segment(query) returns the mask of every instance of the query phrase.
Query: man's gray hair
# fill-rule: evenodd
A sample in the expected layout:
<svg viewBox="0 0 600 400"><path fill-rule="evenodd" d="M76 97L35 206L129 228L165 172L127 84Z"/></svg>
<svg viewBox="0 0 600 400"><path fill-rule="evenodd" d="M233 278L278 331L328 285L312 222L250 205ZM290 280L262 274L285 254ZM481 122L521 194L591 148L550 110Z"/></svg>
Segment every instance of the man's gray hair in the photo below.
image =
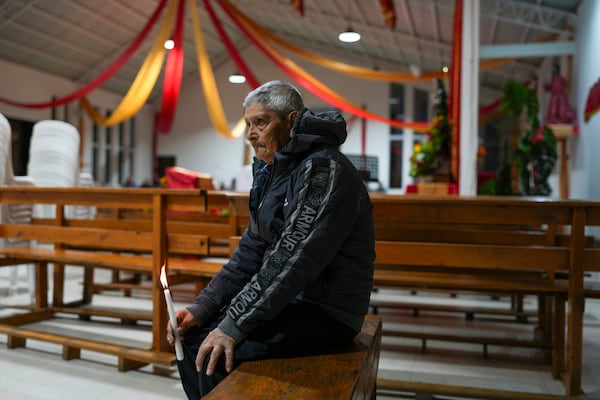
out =
<svg viewBox="0 0 600 400"><path fill-rule="evenodd" d="M251 91L245 98L242 105L245 108L254 103L261 103L269 110L275 112L281 119L285 119L290 112L294 111L298 111L304 107L302 96L296 87L287 82L278 80L270 81Z"/></svg>

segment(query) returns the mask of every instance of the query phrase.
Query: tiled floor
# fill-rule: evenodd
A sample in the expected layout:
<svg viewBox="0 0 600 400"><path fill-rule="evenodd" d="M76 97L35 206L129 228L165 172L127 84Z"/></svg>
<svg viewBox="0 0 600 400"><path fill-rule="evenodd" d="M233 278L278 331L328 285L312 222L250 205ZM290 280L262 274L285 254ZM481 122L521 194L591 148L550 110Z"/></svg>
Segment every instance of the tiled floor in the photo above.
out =
<svg viewBox="0 0 600 400"><path fill-rule="evenodd" d="M85 398L89 400L160 400L185 398L176 369L146 367L136 371L118 372L115 357L83 350L81 359L62 361L60 346L32 340L28 341L26 348L7 350L5 335L0 335L0 398L4 400L64 400ZM409 381L512 390L560 396L563 392L562 384L550 377L550 367L540 352L528 349L489 347L489 358L483 358L482 345L427 341L427 352L422 351L420 342L414 339L387 337L383 338L379 377ZM384 329L401 328L407 331L424 329L445 333L451 329L517 337L527 337L531 332L533 321L517 324L510 320L475 315L474 320L466 320L465 315L424 311L415 317L410 309L381 311L384 317ZM81 321L72 317L66 317L36 324L36 329L51 331L67 331L100 339L110 336L115 340L138 345L150 342L149 325L128 326L116 325L110 320ZM583 388L590 399L600 398L600 300L588 300L586 304L584 342ZM507 307L507 299L492 300L487 296L434 294L399 292L383 292L376 296L401 298L405 302L441 301L446 304ZM28 302L26 270L21 266L17 294L9 291L9 268L0 268L0 317L20 310L9 306ZM133 298L125 298L116 292L94 296L94 303L131 308L149 308L150 304L147 293L135 291ZM67 268L66 295L76 299L81 289L81 269ZM377 399L428 398L424 395L403 394L381 391ZM532 299L526 298L526 308L532 309L536 305ZM98 272L97 280L106 280L110 275ZM176 302L176 307L186 305Z"/></svg>

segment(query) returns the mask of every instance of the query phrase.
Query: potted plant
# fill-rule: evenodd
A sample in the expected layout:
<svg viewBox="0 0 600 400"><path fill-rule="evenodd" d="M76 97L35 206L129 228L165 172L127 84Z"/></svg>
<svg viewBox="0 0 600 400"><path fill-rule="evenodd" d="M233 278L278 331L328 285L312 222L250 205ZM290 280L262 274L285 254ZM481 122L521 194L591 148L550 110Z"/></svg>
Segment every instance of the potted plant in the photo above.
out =
<svg viewBox="0 0 600 400"><path fill-rule="evenodd" d="M519 130L516 146L508 161L512 164L514 162L518 171L519 183L519 193L523 195L540 195L547 196L551 194L551 188L548 182L548 178L557 161L556 138L552 130L546 125L541 125L538 117L539 103L536 91L519 82L511 80L504 85L504 97L501 101L501 106L504 111L509 113L521 123L523 111L527 120Z"/></svg>

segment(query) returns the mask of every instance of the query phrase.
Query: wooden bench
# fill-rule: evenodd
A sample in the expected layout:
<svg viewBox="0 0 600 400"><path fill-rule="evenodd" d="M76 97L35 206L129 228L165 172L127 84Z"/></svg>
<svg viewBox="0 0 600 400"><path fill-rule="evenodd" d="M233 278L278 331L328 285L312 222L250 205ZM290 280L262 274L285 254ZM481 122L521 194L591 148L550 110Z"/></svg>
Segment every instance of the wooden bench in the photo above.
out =
<svg viewBox="0 0 600 400"><path fill-rule="evenodd" d="M0 249L0 259L36 264L36 300L33 311L28 314L0 319L0 332L8 335L10 346L23 346L27 338L63 343L66 348L92 349L118 355L120 369L137 368L144 363L171 364L175 361L171 347L166 340L165 329L167 318L163 293L158 278L161 268L167 260L168 268L195 263L206 265L202 258L208 256L208 237L202 234L174 229L175 224L169 224L166 215L169 209L204 212L206 208L205 195L199 191L154 189L66 188L1 188L0 193L0 202L11 203L49 204L56 205L56 218L44 220L38 219L30 225L0 224L0 237L15 237L36 242L45 246L23 247L7 247ZM130 311L98 310L84 306L92 299L88 284L84 285L81 301L63 304L64 265L83 266L87 275L95 268L102 268L148 274L151 278L152 311L148 313L134 313ZM101 315L130 320L145 318L152 321L152 342L148 348L134 349L109 343L99 344L95 341L59 335L36 333L30 329L24 329L20 325L52 318L58 312L76 314L83 316ZM152 220L139 222L118 221L73 220L66 218L64 210L67 205L97 206L122 209L151 209ZM52 306L47 302L47 263L54 263L54 289ZM68 358L72 358L74 351L68 349Z"/></svg>
<svg viewBox="0 0 600 400"><path fill-rule="evenodd" d="M355 339L353 345L336 353L281 359L262 360L242 363L214 389L205 398L209 400L297 399L314 400L330 399L343 400L375 399L382 326L381 317L368 315L359 334Z"/></svg>
<svg viewBox="0 0 600 400"><path fill-rule="evenodd" d="M569 394L580 391L581 375L577 365L581 365L582 322L577 313L581 313L585 296L593 296L595 292L583 283L584 273L599 270L600 251L593 244L593 238L585 235L585 227L600 225L600 203L578 201L497 197L489 198L437 197L433 198L372 194L374 213L377 259L374 280L376 287L395 288L425 291L445 291L449 293L481 293L507 296L517 299L517 303L501 313L521 317L531 315L518 308L518 299L530 294L538 298L537 323L529 339L499 339L477 335L443 335L385 330L384 335L420 338L425 348L427 339L481 343L486 356L490 345L519 346L547 350L552 364L552 373L555 378L561 377ZM237 194L229 199L242 212L247 206L247 195ZM569 317L565 313L565 301L569 306ZM569 335L565 338L565 324Z"/></svg>
<svg viewBox="0 0 600 400"><path fill-rule="evenodd" d="M374 281L376 286L420 290L442 290L453 293L462 291L514 295L537 295L541 302L538 325L529 343L506 340L504 344L508 346L521 345L551 349L553 377L562 377L568 395L581 394L581 352L583 328L582 317L585 296L584 273L598 270L600 263L600 250L589 246L589 239L585 235L586 227L600 225L600 202L495 197L491 198L425 197L373 195L374 220L387 224L387 236L382 235L381 225L376 227L376 267ZM411 332L396 332L385 330L384 335L404 335L415 337ZM504 343L473 336L484 345ZM439 226L439 231L429 228L419 233L419 228L422 224ZM436 337L430 334L431 338L450 340L459 339L452 336ZM565 274L567 279L556 279L557 274ZM568 319L565 313L565 300L568 304ZM419 336L426 340L426 332ZM568 332L565 341L565 324Z"/></svg>

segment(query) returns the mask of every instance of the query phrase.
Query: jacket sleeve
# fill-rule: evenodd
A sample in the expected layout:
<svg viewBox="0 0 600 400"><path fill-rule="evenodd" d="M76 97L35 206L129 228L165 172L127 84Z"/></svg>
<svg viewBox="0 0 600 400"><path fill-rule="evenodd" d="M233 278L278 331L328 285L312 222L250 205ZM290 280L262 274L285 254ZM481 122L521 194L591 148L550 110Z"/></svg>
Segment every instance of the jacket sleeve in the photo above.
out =
<svg viewBox="0 0 600 400"><path fill-rule="evenodd" d="M359 193L363 192L355 185L363 183L356 179L349 179L343 175L351 172L340 169L340 164L327 158L313 158L305 161L297 176L294 192L297 199L293 208L287 215L283 232L278 240L265 256L260 270L233 300L227 310L227 315L219 325L222 330L237 341L241 340L259 324L274 318L291 301L302 292L304 287L314 281L335 256L352 228L359 212Z"/></svg>
<svg viewBox="0 0 600 400"><path fill-rule="evenodd" d="M203 324L230 303L231 299L248 283L253 275L259 270L267 244L263 241L251 233L248 227L243 234L238 246L231 258L200 293L196 298L193 304L187 307L199 324Z"/></svg>

